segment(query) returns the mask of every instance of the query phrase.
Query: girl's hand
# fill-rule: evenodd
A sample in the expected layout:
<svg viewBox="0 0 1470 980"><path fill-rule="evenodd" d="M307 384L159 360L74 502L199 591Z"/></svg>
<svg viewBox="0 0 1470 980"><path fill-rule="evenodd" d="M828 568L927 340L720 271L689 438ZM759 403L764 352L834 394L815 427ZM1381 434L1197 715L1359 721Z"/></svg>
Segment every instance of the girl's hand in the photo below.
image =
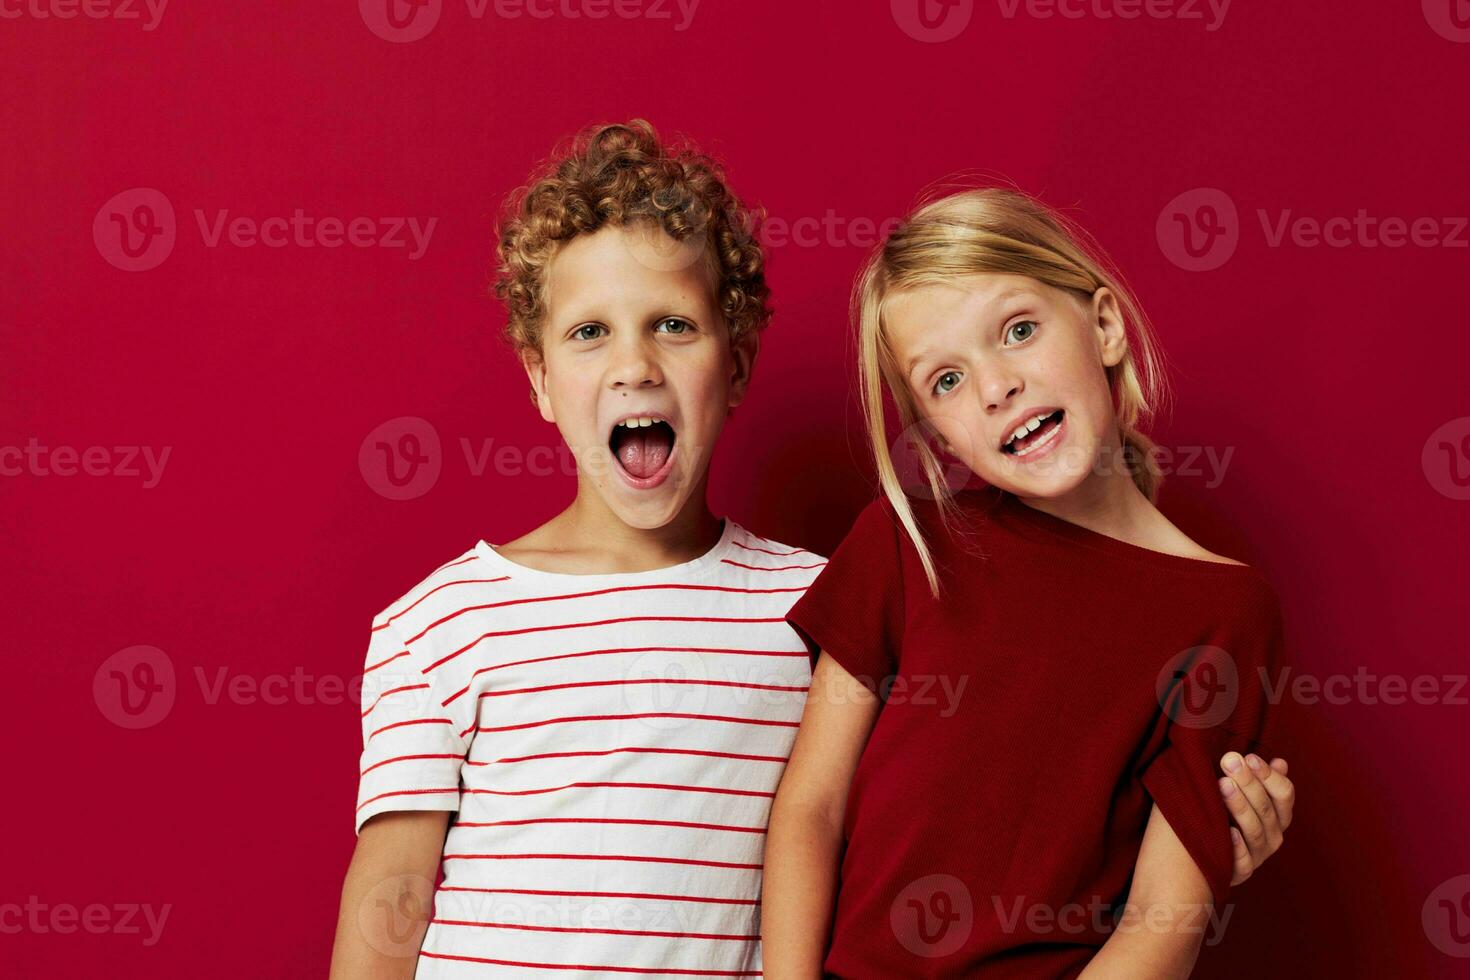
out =
<svg viewBox="0 0 1470 980"><path fill-rule="evenodd" d="M1231 885L1238 885L1248 879L1284 843L1284 832L1291 825L1296 795L1294 785L1287 775L1289 763L1283 758L1273 759L1269 765L1253 753L1243 758L1239 753L1231 752L1221 758L1221 768L1227 775L1220 780L1220 791L1235 824L1231 829L1234 852L1234 870Z"/></svg>

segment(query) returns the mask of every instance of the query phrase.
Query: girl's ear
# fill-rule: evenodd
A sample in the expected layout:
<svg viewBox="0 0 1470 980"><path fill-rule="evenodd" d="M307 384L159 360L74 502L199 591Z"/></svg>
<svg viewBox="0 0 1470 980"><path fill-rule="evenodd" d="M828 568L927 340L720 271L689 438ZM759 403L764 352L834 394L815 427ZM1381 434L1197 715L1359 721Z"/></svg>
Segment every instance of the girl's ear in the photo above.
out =
<svg viewBox="0 0 1470 980"><path fill-rule="evenodd" d="M748 331L730 347L733 363L730 378L729 408L733 409L745 399L753 373L755 361L759 351L759 334L753 329Z"/></svg>
<svg viewBox="0 0 1470 980"><path fill-rule="evenodd" d="M533 349L522 353L520 359L530 381L532 398L544 420L554 424L555 419L551 401L547 392L545 363L539 352Z"/></svg>
<svg viewBox="0 0 1470 980"><path fill-rule="evenodd" d="M1128 350L1124 319L1115 294L1105 286L1097 289L1092 296L1092 311L1103 365L1110 368L1120 364Z"/></svg>

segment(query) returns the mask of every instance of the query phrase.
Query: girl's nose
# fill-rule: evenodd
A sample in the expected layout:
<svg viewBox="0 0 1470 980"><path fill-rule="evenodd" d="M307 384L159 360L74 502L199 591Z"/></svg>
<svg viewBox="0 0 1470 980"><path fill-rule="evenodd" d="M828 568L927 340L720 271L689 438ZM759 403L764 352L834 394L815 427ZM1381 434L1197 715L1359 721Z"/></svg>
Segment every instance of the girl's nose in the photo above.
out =
<svg viewBox="0 0 1470 980"><path fill-rule="evenodd" d="M987 412L994 412L1003 408L1024 390L1024 384L1019 378L1008 374L993 374L983 379L981 389Z"/></svg>

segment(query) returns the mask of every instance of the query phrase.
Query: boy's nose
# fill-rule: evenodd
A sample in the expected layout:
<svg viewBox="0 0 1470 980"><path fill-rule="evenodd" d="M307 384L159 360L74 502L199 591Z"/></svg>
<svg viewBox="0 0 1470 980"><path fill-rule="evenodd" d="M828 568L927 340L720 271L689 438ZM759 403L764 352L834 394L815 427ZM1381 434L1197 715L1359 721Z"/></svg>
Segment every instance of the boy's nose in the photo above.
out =
<svg viewBox="0 0 1470 980"><path fill-rule="evenodd" d="M612 387L616 389L635 388L661 384L663 379L657 361L643 344L631 345L620 351L610 373L609 380Z"/></svg>

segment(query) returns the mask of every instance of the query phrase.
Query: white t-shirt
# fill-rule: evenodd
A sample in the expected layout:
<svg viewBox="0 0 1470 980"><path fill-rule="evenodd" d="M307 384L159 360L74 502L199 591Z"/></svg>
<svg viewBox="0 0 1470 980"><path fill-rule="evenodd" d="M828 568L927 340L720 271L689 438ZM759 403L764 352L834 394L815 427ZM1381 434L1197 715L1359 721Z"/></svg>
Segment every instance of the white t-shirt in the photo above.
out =
<svg viewBox="0 0 1470 980"><path fill-rule="evenodd" d="M759 895L768 812L798 728L811 675L809 650L783 617L826 563L822 556L758 538L727 518L718 545L692 562L646 572L587 575L549 573L513 563L483 541L430 575L376 618L366 658L362 706L364 739L356 824L391 810L455 810L443 852L443 880L418 961L417 978L634 976L648 974L724 977L760 976Z"/></svg>

